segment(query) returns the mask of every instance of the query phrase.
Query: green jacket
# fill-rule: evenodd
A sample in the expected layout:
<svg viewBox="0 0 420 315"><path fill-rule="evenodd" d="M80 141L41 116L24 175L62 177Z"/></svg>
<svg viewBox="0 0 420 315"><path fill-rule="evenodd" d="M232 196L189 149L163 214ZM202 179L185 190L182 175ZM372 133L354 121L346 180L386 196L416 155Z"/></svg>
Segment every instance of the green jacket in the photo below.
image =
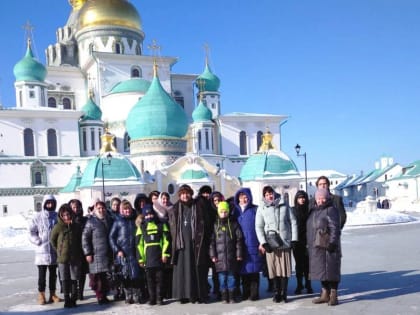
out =
<svg viewBox="0 0 420 315"><path fill-rule="evenodd" d="M80 225L76 223L72 223L67 226L59 216L58 221L54 227L51 233L50 242L53 247L57 253L57 263L80 263L82 256L82 244L81 240L82 234L82 230Z"/></svg>

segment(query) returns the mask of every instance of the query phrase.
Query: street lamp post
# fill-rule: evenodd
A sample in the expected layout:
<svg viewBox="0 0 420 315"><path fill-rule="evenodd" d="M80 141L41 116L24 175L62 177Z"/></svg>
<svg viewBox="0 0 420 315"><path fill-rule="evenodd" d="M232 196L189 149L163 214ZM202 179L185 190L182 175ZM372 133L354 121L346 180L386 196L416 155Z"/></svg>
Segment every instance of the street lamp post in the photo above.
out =
<svg viewBox="0 0 420 315"><path fill-rule="evenodd" d="M101 158L102 174L102 201L105 202L105 185L104 170L104 166L107 165L107 166L111 165L112 156L111 153L109 153L106 155L106 159L102 158L104 157ZM107 162L104 162L105 161Z"/></svg>
<svg viewBox="0 0 420 315"><path fill-rule="evenodd" d="M307 171L307 157L306 152L302 153L302 154L300 153L301 147L299 144L296 144L295 149L298 157L302 157L303 155L304 159L305 177L305 190L308 194Z"/></svg>

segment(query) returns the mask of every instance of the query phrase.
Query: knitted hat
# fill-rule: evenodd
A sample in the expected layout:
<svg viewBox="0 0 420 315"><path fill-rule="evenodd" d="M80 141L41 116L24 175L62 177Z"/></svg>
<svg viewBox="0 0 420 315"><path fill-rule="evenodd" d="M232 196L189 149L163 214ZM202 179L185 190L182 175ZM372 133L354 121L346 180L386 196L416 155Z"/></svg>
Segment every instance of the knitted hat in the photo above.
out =
<svg viewBox="0 0 420 315"><path fill-rule="evenodd" d="M229 215L230 208L229 207L229 203L225 201L220 201L218 205L218 209L217 209L219 214L223 211L227 211Z"/></svg>
<svg viewBox="0 0 420 315"><path fill-rule="evenodd" d="M324 189L317 189L316 193L315 191L315 196L316 200L318 198L327 198L325 199L329 198L330 195L328 190Z"/></svg>

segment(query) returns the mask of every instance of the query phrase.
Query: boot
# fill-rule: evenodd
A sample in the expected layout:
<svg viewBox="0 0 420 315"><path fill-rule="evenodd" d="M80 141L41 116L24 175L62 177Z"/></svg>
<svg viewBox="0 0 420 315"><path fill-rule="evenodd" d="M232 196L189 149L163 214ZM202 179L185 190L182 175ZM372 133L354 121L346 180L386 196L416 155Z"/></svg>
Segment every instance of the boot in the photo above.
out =
<svg viewBox="0 0 420 315"><path fill-rule="evenodd" d="M39 292L38 294L38 298L37 298L39 306L40 305L44 305L48 302L46 302L45 292Z"/></svg>
<svg viewBox="0 0 420 315"><path fill-rule="evenodd" d="M329 298L328 305L333 306L337 305L338 303L337 294L337 290L335 289L331 289L330 295Z"/></svg>
<svg viewBox="0 0 420 315"><path fill-rule="evenodd" d="M281 277L281 282L282 294L282 298L285 304L286 303L288 302L287 296L288 282L288 278L286 277Z"/></svg>
<svg viewBox="0 0 420 315"><path fill-rule="evenodd" d="M73 307L76 307L76 302L78 298L78 282L72 280L71 283L71 290L70 296L71 302Z"/></svg>
<svg viewBox="0 0 420 315"><path fill-rule="evenodd" d="M229 303L232 304L236 303L235 298L235 292L236 291L232 290L228 292L229 299Z"/></svg>
<svg viewBox="0 0 420 315"><path fill-rule="evenodd" d="M64 294L64 308L72 308L73 306L71 299L69 294Z"/></svg>
<svg viewBox="0 0 420 315"><path fill-rule="evenodd" d="M321 296L312 300L312 303L317 304L325 303L329 302L330 298L329 295L330 295L327 289L326 288L322 288Z"/></svg>
<svg viewBox="0 0 420 315"><path fill-rule="evenodd" d="M267 278L267 292L274 292L274 280L272 279Z"/></svg>
<svg viewBox="0 0 420 315"><path fill-rule="evenodd" d="M294 292L296 294L294 295L298 295L302 294L302 291L304 287L303 288L302 276L296 276L297 284L297 286Z"/></svg>
<svg viewBox="0 0 420 315"><path fill-rule="evenodd" d="M305 278L305 285L306 291L308 294L312 294L313 292L313 290L311 284L311 280L308 280L308 278Z"/></svg>
<svg viewBox="0 0 420 315"><path fill-rule="evenodd" d="M272 279L273 283L274 294L273 297L273 302L278 303L280 303L282 300L281 280L280 277L275 277L276 278Z"/></svg>
<svg viewBox="0 0 420 315"><path fill-rule="evenodd" d="M86 276L84 276L80 278L78 282L78 298L81 302L84 298L84 288L85 284Z"/></svg>
<svg viewBox="0 0 420 315"><path fill-rule="evenodd" d="M248 300L248 299L250 296L250 280L249 275L244 275L242 281L242 300Z"/></svg>
<svg viewBox="0 0 420 315"><path fill-rule="evenodd" d="M125 304L132 304L134 303L133 296L133 290L130 288L124 288L125 296Z"/></svg>
<svg viewBox="0 0 420 315"><path fill-rule="evenodd" d="M223 304L225 304L229 302L229 298L228 293L226 290L223 290L221 293L221 299Z"/></svg>
<svg viewBox="0 0 420 315"><path fill-rule="evenodd" d="M255 301L259 299L259 278L257 279L253 279L251 280L250 289L250 295L249 299L252 301Z"/></svg>
<svg viewBox="0 0 420 315"><path fill-rule="evenodd" d="M55 290L51 290L50 292L50 296L48 302L51 303L57 303L61 301L63 301L56 295Z"/></svg>

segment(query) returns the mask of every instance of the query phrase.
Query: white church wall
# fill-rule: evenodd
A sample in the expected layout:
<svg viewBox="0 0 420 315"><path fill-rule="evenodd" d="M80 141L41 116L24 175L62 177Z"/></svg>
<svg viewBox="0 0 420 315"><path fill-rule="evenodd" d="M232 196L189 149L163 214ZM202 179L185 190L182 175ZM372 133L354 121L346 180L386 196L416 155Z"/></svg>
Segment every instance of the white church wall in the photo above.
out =
<svg viewBox="0 0 420 315"><path fill-rule="evenodd" d="M0 184L0 188L9 188L26 187L30 187L31 185L30 169L32 162L27 162L16 160L12 162L4 162L0 163L0 178L1 176Z"/></svg>

